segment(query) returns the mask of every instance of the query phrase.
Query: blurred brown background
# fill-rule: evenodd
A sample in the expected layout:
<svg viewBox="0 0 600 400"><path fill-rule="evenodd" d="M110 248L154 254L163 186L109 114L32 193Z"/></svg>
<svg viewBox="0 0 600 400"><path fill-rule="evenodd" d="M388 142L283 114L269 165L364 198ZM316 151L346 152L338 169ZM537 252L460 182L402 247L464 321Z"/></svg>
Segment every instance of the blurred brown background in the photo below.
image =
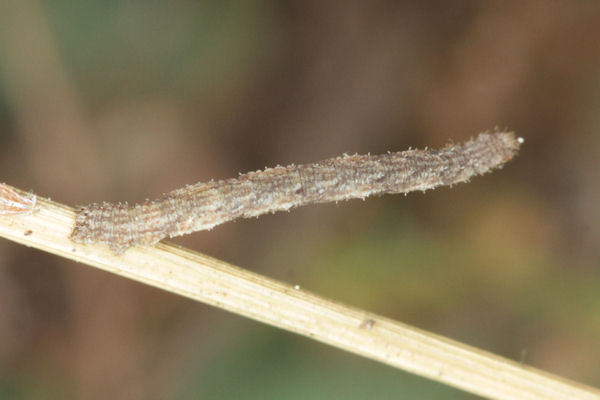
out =
<svg viewBox="0 0 600 400"><path fill-rule="evenodd" d="M233 223L178 239L177 243L315 292L591 385L600 385L600 167L600 3L593 1L210 1L2 0L0 10L0 180L70 205L106 200L139 201L188 184L281 164L312 162L344 153L375 153L461 141L496 126L512 128L527 140L518 158L502 170L451 189L323 205ZM0 253L0 397L31 399L144 399L243 398L252 399L475 398L458 391L198 303L2 240Z"/></svg>

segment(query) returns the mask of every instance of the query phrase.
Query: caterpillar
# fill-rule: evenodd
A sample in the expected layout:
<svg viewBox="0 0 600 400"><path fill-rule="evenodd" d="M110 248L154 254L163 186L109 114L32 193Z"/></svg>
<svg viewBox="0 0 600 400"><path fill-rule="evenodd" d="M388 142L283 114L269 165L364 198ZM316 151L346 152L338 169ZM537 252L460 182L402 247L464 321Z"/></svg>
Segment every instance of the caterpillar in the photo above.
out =
<svg viewBox="0 0 600 400"><path fill-rule="evenodd" d="M77 209L75 225L70 236L73 242L83 244L101 243L108 245L115 254L120 254L132 246L153 245L165 237L173 237L211 228L222 223L240 218L248 218L309 204L345 200L387 193L406 193L418 190L424 191L443 185L450 185L467 181L472 177L500 167L515 156L524 139L515 137L514 132L484 133L462 144L449 144L440 149L412 149L380 155L345 155L312 164L281 166L243 174L236 178L194 184L166 193L158 199L137 204L113 203L91 204Z"/></svg>

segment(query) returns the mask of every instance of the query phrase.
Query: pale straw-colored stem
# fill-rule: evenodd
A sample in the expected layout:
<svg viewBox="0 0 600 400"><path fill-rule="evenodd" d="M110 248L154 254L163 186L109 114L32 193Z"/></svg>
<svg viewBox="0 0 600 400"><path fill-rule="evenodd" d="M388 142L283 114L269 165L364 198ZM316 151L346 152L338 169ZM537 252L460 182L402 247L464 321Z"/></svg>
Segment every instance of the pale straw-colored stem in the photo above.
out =
<svg viewBox="0 0 600 400"><path fill-rule="evenodd" d="M114 255L106 245L78 245L68 239L75 222L75 213L72 208L38 197L33 212L0 216L0 235L17 242L86 264L263 322L331 345L339 348L485 397L497 399L600 399L600 391L544 372L362 310L354 308L317 296L299 288L273 280L192 251L161 243L154 247L135 247L118 256ZM28 200L32 197L21 191L14 190Z"/></svg>

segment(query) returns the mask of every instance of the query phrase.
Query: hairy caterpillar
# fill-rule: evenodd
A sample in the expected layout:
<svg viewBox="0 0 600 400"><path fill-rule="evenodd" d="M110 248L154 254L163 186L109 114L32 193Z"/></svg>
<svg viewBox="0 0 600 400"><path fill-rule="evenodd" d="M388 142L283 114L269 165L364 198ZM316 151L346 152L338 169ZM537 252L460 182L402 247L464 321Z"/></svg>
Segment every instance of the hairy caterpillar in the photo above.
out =
<svg viewBox="0 0 600 400"><path fill-rule="evenodd" d="M247 218L308 204L368 197L375 194L392 193L405 193L417 190L423 191L442 185L452 185L500 167L514 157L523 141L511 132L481 133L477 138L458 145L450 144L441 149L411 150L380 155L346 155L325 160L314 164L282 166L244 174L232 179L199 183L166 193L158 199L134 205L105 203L88 205L78 210L71 240L83 244L101 243L109 245L113 253L120 254L131 246L144 245L153 245L167 236L172 237L210 228L241 217Z"/></svg>

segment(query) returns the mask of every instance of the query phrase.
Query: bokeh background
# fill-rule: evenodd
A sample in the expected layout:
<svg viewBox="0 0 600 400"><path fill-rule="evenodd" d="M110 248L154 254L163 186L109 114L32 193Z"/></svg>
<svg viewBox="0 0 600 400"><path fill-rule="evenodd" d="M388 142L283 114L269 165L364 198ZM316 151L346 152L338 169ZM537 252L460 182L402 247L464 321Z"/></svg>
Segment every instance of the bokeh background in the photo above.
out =
<svg viewBox="0 0 600 400"><path fill-rule="evenodd" d="M595 1L283 1L1 0L0 5L0 180L72 206L102 200L136 202L188 184L281 164L313 162L343 153L375 153L461 141L496 126L512 128L526 140L519 157L500 171L448 190L305 207L295 211L227 224L175 240L182 245L323 295L590 385L600 386L600 3ZM474 396L190 300L3 240L0 244L0 397L30 399L197 399L304 399L425 398L470 399Z"/></svg>

